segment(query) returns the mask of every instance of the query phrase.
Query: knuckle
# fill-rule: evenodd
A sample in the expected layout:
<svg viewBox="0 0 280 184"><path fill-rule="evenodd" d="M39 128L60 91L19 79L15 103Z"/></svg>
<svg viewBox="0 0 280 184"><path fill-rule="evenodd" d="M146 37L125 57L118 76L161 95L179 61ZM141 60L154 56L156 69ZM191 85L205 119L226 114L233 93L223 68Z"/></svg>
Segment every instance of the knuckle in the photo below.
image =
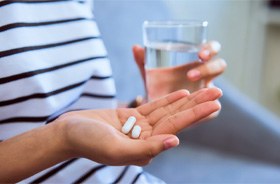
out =
<svg viewBox="0 0 280 184"><path fill-rule="evenodd" d="M200 117L200 112L199 114L200 109L196 108L193 108L191 109L194 115L194 117L197 117L195 118Z"/></svg>
<svg viewBox="0 0 280 184"><path fill-rule="evenodd" d="M202 101L202 99L198 97L200 97L200 95L198 96L197 97L193 99L194 104L200 104ZM205 95L203 97L205 98L207 94L208 93L202 95Z"/></svg>
<svg viewBox="0 0 280 184"><path fill-rule="evenodd" d="M174 110L172 106L170 105L168 105L164 108L167 115L171 115L174 113L172 113Z"/></svg>
<svg viewBox="0 0 280 184"><path fill-rule="evenodd" d="M219 74L224 72L224 71L227 66L226 61L220 58L217 59L213 60L206 66L209 73L215 74Z"/></svg>
<svg viewBox="0 0 280 184"><path fill-rule="evenodd" d="M174 114L172 112L174 111L172 107L170 105L160 108L161 112L162 115L163 113L163 118L166 117L171 116Z"/></svg>

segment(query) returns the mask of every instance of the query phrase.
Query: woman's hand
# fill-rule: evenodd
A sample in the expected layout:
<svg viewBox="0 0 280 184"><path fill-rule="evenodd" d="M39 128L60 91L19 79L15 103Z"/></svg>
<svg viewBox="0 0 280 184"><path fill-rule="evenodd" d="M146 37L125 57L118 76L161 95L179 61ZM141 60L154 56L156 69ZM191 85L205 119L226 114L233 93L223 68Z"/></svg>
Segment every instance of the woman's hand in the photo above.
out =
<svg viewBox="0 0 280 184"><path fill-rule="evenodd" d="M78 111L67 113L58 118L54 123L65 125L64 135L67 148L66 150L75 157L85 157L104 164L113 165L144 165L149 163L151 159L163 151L178 145L179 141L175 134L185 128L219 110L221 106L215 101L223 94L218 88L210 88L208 89L203 89L191 94L185 90L177 91L159 99L145 104L136 108L121 108L114 110L94 110ZM131 134L126 135L121 132L121 128L129 116L135 116L137 120L136 124L142 127L142 131L138 140L131 138Z"/></svg>
<svg viewBox="0 0 280 184"><path fill-rule="evenodd" d="M219 58L215 58L215 57L221 49L221 45L216 41L210 41L202 46L202 48L198 54L198 55L202 62L199 62L191 63L186 72L185 75L188 82L195 82L199 80L203 80L204 81L204 85L206 85L202 87L207 87L212 86L211 82L212 84L213 79L223 73L226 68L226 63L223 59ZM144 48L138 45L134 45L136 46L133 46L133 53L136 63L137 64L142 76L142 77L145 82L145 72L144 67L145 53ZM183 79L179 79L177 80L181 80Z"/></svg>
<svg viewBox="0 0 280 184"><path fill-rule="evenodd" d="M218 53L220 51L221 47L220 43L216 41L210 41L202 46L202 48L198 54L202 62L203 63L187 72L187 76L189 80L193 81L204 80L206 87L212 86L212 82L214 78L222 74L225 70L227 65L225 61L223 59L219 58L214 58Z"/></svg>
<svg viewBox="0 0 280 184"><path fill-rule="evenodd" d="M186 90L178 91L160 99L145 104L136 108L123 108L112 110L96 110L78 111L66 113L61 116L53 122L41 127L33 129L24 133L1 142L0 143L0 183L14 183L37 173L56 164L75 157L84 157L104 164L113 165L144 165L149 163L153 157L165 150L179 145L179 140L174 134L207 116L210 114L219 110L220 106L215 100L221 96L221 91L215 87L211 89L203 89L190 95ZM136 124L142 126L142 132L139 139L133 139L130 134L126 135L121 132L121 128L129 116L135 116L137 120Z"/></svg>

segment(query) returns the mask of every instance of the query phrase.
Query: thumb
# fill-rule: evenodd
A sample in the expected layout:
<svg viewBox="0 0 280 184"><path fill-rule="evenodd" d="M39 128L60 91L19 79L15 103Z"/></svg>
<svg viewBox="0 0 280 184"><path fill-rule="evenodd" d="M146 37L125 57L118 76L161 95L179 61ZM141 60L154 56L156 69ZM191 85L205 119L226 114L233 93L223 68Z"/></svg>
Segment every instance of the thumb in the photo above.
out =
<svg viewBox="0 0 280 184"><path fill-rule="evenodd" d="M125 150L129 150L129 155L131 155L127 158L131 158L132 162L136 160L147 160L151 159L156 156L160 153L168 149L175 147L179 144L179 140L177 136L170 134L160 134L162 135L157 135L150 137L145 140L135 140L131 139L132 142L126 145L129 147Z"/></svg>
<svg viewBox="0 0 280 184"><path fill-rule="evenodd" d="M175 147L179 145L179 141L178 137L172 134L163 134L159 135L156 135L148 138L147 141L152 142L154 142L154 144L158 144L158 145L162 144L163 146L163 150L161 150L161 151L169 149Z"/></svg>
<svg viewBox="0 0 280 184"><path fill-rule="evenodd" d="M145 82L145 71L144 67L145 63L145 53L144 48L143 48L139 45L134 45L132 49L134 58L139 69L142 77Z"/></svg>

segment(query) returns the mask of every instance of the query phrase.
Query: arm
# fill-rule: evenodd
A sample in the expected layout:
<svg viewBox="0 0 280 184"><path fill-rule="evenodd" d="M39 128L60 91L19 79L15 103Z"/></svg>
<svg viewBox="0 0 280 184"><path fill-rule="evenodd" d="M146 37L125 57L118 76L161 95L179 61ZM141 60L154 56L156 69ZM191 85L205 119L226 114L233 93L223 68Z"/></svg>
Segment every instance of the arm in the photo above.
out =
<svg viewBox="0 0 280 184"><path fill-rule="evenodd" d="M63 130L63 126L59 124L55 123L51 123L47 125L39 128L37 128L23 134L19 135L7 140L0 143L0 182L14 182L19 181L38 172L65 160L69 159L73 155L68 155L65 146L64 141L62 138Z"/></svg>
<svg viewBox="0 0 280 184"><path fill-rule="evenodd" d="M190 94L185 90L177 91L159 99L145 104L135 108L125 108L77 111L66 113L61 116L53 122L44 126L14 137L0 143L0 182L17 182L47 168L70 158L81 157L87 158L97 162L109 165L145 165L149 163L151 159L163 151L178 145L179 141L175 134L196 122L219 110L221 106L214 101L222 95L221 91L215 87L211 89L204 89L194 93ZM127 118L132 115L137 118L137 124L143 128L139 139L133 139L130 134L126 135L121 132L122 127Z"/></svg>

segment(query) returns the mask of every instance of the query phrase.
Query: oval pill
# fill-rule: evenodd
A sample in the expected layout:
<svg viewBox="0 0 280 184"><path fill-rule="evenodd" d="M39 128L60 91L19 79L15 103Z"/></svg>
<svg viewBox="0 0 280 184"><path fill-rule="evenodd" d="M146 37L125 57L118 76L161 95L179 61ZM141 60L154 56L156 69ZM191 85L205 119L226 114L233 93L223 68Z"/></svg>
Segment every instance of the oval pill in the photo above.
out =
<svg viewBox="0 0 280 184"><path fill-rule="evenodd" d="M134 125L136 121L136 118L134 116L130 116L124 124L122 128L122 132L125 134L128 134Z"/></svg>
<svg viewBox="0 0 280 184"><path fill-rule="evenodd" d="M139 138L139 137L141 133L141 127L138 125L137 125L133 127L132 134L132 138Z"/></svg>

